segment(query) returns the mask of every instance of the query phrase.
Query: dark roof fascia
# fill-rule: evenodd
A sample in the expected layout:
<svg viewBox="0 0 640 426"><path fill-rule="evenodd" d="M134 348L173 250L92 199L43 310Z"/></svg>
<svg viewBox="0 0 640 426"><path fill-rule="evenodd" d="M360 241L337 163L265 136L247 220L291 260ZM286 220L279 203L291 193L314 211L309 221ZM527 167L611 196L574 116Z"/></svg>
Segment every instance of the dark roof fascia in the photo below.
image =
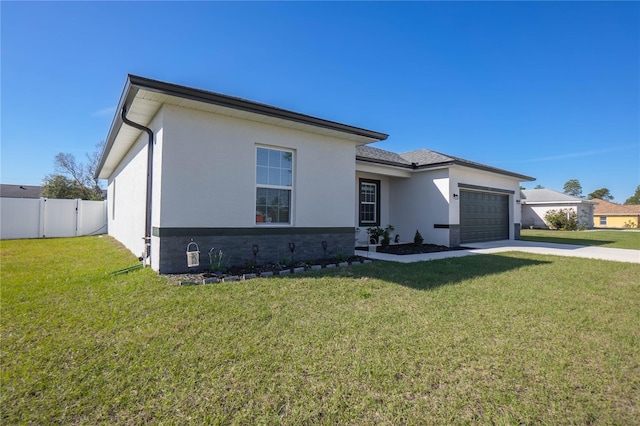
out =
<svg viewBox="0 0 640 426"><path fill-rule="evenodd" d="M396 162L377 159L374 159L367 157L356 155L356 161L359 161L371 163L384 165L407 169L411 170L417 168L410 164L404 164Z"/></svg>
<svg viewBox="0 0 640 426"><path fill-rule="evenodd" d="M218 93L160 81L133 75L129 75L129 80L132 86L163 94L221 106L282 119L364 137L380 141L388 138L387 134L335 122L299 113L244 99Z"/></svg>
<svg viewBox="0 0 640 426"><path fill-rule="evenodd" d="M414 166L395 162L368 158L369 157L356 156L356 160L366 162L403 168L417 171L438 168L447 167L455 165L472 168L513 177L517 178L523 181L535 181L535 178L487 166L483 166L479 164L470 164L466 162L457 160L451 160L451 161Z"/></svg>
<svg viewBox="0 0 640 426"><path fill-rule="evenodd" d="M123 124L121 117L122 108L126 106L127 111L140 89L163 94L221 106L300 123L364 137L379 141L387 139L387 134L347 125L255 102L217 93L169 83L129 74L118 104L115 115L110 127L107 140L96 171L95 178L99 175L106 160L106 154L110 152L117 134L116 130Z"/></svg>
<svg viewBox="0 0 640 426"><path fill-rule="evenodd" d="M438 163L420 166L418 166L418 169L424 168L439 167L443 165L457 165L465 167L477 169L490 172L509 176L517 178L523 181L534 181L537 179L532 177L489 166L484 165L477 163L472 163L455 159L449 162Z"/></svg>

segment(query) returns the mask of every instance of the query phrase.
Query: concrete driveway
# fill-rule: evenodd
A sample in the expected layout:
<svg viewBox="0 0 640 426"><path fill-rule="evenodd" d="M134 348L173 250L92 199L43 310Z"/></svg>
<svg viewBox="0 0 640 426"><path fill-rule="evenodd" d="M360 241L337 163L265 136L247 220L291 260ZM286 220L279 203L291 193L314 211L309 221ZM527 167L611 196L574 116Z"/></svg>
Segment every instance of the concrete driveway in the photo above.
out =
<svg viewBox="0 0 640 426"><path fill-rule="evenodd" d="M456 257L478 254L491 254L510 251L519 251L540 254L587 258L634 263L640 263L640 250L636 250L613 248L607 248L595 246L584 246L517 240L502 240L498 241L464 244L470 249L410 255L394 255L383 253L360 251L356 250L355 254L373 259L407 263Z"/></svg>

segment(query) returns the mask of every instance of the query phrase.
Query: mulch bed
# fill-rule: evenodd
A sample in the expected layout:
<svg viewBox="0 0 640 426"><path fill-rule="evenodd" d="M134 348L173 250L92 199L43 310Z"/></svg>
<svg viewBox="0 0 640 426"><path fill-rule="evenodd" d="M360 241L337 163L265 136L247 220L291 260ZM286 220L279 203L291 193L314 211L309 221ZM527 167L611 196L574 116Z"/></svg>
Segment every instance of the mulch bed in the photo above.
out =
<svg viewBox="0 0 640 426"><path fill-rule="evenodd" d="M385 248L378 246L376 251L379 253L385 253L399 255L419 254L458 250L463 250L468 248L462 247L451 248L446 246L430 244L419 244L407 243L405 244L392 244ZM367 251L369 247L358 247L355 249Z"/></svg>
<svg viewBox="0 0 640 426"><path fill-rule="evenodd" d="M349 257L340 259L334 258L319 259L311 263L303 262L296 262L288 264L271 263L259 264L248 263L241 266L235 266L227 268L223 272L219 271L214 272L209 270L195 268L188 273L169 274L163 275L172 281L180 284L197 283L201 283L206 279L212 278L225 279L236 277L239 282L246 275L254 275L259 276L264 272L272 272L275 277L282 271L293 271L302 268L306 271L311 270L311 266L318 265L325 269L329 265L335 267L342 263L355 264L360 264L365 261L365 258L358 256L351 256Z"/></svg>

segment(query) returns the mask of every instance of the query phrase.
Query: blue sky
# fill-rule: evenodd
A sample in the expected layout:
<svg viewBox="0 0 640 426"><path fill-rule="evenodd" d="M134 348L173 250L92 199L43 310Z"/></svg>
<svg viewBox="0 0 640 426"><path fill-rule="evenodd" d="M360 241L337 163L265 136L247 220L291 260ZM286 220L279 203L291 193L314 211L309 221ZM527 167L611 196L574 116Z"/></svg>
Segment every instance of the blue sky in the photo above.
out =
<svg viewBox="0 0 640 426"><path fill-rule="evenodd" d="M640 2L407 2L236 3L208 2L1 2L1 183L40 184L45 175L53 172L53 158L59 152L73 153L80 160L105 138L128 73L232 95L389 134L388 141L372 145L397 152L426 148L535 177L537 181L523 184L527 189L539 185L561 191L566 180L579 179L585 195L601 187L609 188L616 201L624 202L640 183Z"/></svg>

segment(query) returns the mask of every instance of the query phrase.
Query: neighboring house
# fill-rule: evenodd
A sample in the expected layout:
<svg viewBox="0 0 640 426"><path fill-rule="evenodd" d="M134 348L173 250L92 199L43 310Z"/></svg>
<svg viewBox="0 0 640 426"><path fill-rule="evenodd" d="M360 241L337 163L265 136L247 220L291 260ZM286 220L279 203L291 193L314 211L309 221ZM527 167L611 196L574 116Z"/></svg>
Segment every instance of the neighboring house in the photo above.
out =
<svg viewBox="0 0 640 426"><path fill-rule="evenodd" d="M42 190L42 186L22 185L0 184L0 197L7 198L22 198L37 199L41 197Z"/></svg>
<svg viewBox="0 0 640 426"><path fill-rule="evenodd" d="M521 190L522 224L523 228L548 228L544 218L547 212L551 210L558 210L567 209L576 213L580 227L585 227L590 229L594 227L594 210L595 202L582 198L569 195L545 188L541 189Z"/></svg>
<svg viewBox="0 0 640 426"><path fill-rule="evenodd" d="M640 223L640 205L623 205L599 199L593 199L597 204L595 208L594 216L595 228L638 228Z"/></svg>
<svg viewBox="0 0 640 426"><path fill-rule="evenodd" d="M109 233L138 255L143 254L154 269L164 273L186 271L186 249L192 239L199 246L201 264L209 264L207 253L213 247L223 250L225 263L240 264L253 259L253 248L258 249L257 262L277 261L291 256L290 246L296 259L315 259L327 254L352 254L357 240L366 241L366 227L393 224L402 241L411 241L416 230L420 230L426 242L454 246L474 241L520 238L519 182L533 178L426 150L398 154L365 146L387 138L386 134L309 116L238 98L130 75L120 99L97 171L97 177L108 180Z"/></svg>

